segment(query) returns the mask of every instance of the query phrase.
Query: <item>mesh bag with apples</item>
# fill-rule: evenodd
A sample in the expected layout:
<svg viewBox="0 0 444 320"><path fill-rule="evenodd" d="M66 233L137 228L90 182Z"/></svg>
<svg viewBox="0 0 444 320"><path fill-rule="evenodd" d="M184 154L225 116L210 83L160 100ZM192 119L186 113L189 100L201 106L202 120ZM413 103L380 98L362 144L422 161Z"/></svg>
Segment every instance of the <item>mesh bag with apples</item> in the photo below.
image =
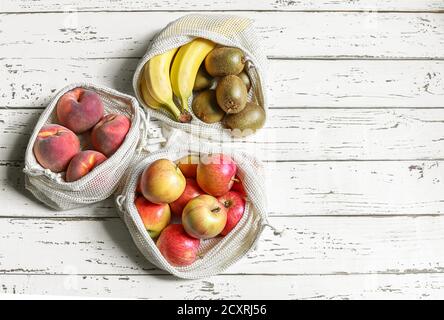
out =
<svg viewBox="0 0 444 320"><path fill-rule="evenodd" d="M267 221L266 194L264 188L264 174L262 164L251 155L214 144L196 143L189 135L183 134L167 147L151 153L141 153L130 167L116 201L121 216L138 248L149 261L158 267L180 278L195 279L219 274L254 248L265 226L269 225ZM173 207L179 200L172 203L156 205L145 200L146 192L141 190L145 184L144 175L149 175L153 182L151 186L154 193L173 188L178 184L168 185L168 181L161 179L155 183L156 171L169 170L155 165L162 163L168 165L177 164L179 159L189 156L200 157L211 157L211 155L221 155L228 156L236 166L235 180L242 183L240 189L236 188L239 192L230 191L223 197L218 197L219 205L216 204L215 197L208 196L206 189L199 196L191 195L177 217ZM220 212L211 208L219 209L224 199L229 200L229 193L243 194L242 216L225 232L229 220L223 221L223 231L217 230L215 234L205 237L196 236L201 230L193 222L209 221L213 223ZM200 169L196 169L197 175L195 188L204 187L199 179ZM208 236L212 226L201 226ZM178 166L174 169L180 168L184 176L189 177L184 168ZM162 211L167 214L167 219L161 222ZM202 176L204 180L212 174L208 172ZM206 181L210 187L213 182L211 179ZM191 179L186 179L187 188ZM188 192L186 188L181 197ZM211 212L215 212L215 216L211 216Z"/></svg>
<svg viewBox="0 0 444 320"><path fill-rule="evenodd" d="M38 199L50 207L59 210L65 210L79 207L106 199L116 190L121 179L137 150L145 141L140 137L145 137L148 124L148 119L135 98L106 87L85 83L79 83L70 85L61 90L53 99L41 115L30 138L25 155L25 187ZM130 120L129 129L119 148L102 163L98 164L96 168L78 180L70 182L66 181L65 172L58 172L42 166L37 159L33 149L41 129L49 125L59 123L57 113L57 103L62 96L76 88L81 88L97 93L103 103L103 111L105 115L110 114L124 115ZM81 149L87 149L89 144L87 134L79 134L77 139ZM62 146L66 141L62 141L56 143Z"/></svg>
<svg viewBox="0 0 444 320"><path fill-rule="evenodd" d="M251 134L264 125L268 110L265 77L266 57L256 36L252 20L238 16L218 14L213 15L191 14L170 23L154 38L146 53L137 66L133 79L133 87L138 100L154 118L161 120L163 124L206 138L218 141L230 140L233 136L237 137ZM221 49L226 52L213 55L211 71L208 72L207 61L213 49ZM205 82L209 82L205 90L200 90L205 86ZM202 80L197 89L198 79ZM227 60L236 62L225 64ZM245 84L242 89L242 80Z"/></svg>

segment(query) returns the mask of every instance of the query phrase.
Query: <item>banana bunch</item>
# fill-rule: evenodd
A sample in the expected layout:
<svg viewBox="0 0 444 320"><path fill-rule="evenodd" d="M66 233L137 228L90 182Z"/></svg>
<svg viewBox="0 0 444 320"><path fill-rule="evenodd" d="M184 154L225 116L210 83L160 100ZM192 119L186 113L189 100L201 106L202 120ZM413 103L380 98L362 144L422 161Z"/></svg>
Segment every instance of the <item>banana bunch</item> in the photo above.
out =
<svg viewBox="0 0 444 320"><path fill-rule="evenodd" d="M162 109L168 112L176 121L183 122L188 122L192 120L189 111L188 101L191 96L196 76L200 66L209 52L215 48L216 44L209 40L200 38L197 38L192 41L179 48L176 48L152 58L145 64L140 81L141 92L144 100L147 105L156 110ZM180 110L174 101L174 94L180 102Z"/></svg>

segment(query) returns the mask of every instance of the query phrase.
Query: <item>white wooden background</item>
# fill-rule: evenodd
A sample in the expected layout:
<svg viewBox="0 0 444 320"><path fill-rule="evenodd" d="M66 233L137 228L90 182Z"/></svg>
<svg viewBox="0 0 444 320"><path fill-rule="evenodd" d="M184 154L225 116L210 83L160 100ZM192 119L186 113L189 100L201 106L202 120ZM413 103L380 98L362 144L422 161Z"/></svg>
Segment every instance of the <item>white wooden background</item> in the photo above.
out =
<svg viewBox="0 0 444 320"><path fill-rule="evenodd" d="M444 298L444 2L440 0L339 1L235 0L193 1L80 0L72 1L52 0L1 0L0 8L0 293L103 297L171 298L242 298L300 299L311 298ZM23 186L23 156L30 133L40 113L55 91L69 83L85 79L131 93L132 74L151 37L168 22L190 12L230 12L254 18L269 60L270 70L271 112L267 126L254 144L267 166L271 223L286 230L280 238L267 229L259 248L220 276L198 281L179 280L155 268L144 260L133 244L110 200L89 208L63 212L52 211L36 202Z"/></svg>

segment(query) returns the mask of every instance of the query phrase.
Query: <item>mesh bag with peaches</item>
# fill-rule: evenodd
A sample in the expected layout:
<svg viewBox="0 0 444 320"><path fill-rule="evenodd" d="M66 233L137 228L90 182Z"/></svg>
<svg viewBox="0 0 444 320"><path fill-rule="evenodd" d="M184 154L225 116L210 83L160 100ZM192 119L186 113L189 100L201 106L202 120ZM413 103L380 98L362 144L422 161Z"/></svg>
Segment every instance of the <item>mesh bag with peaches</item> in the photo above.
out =
<svg viewBox="0 0 444 320"><path fill-rule="evenodd" d="M263 166L255 158L245 153L219 146L203 143L195 144L185 134L182 139L176 139L175 143L166 148L150 153L142 153L135 160L125 178L116 200L122 218L126 224L138 248L151 263L179 277L192 279L212 276L223 271L254 247L264 227L268 225L264 185Z"/></svg>
<svg viewBox="0 0 444 320"><path fill-rule="evenodd" d="M146 134L147 122L146 116L135 98L106 87L84 83L68 85L58 93L41 115L30 138L25 156L25 186L38 199L53 209L62 210L71 209L104 200L113 194L141 142Z"/></svg>

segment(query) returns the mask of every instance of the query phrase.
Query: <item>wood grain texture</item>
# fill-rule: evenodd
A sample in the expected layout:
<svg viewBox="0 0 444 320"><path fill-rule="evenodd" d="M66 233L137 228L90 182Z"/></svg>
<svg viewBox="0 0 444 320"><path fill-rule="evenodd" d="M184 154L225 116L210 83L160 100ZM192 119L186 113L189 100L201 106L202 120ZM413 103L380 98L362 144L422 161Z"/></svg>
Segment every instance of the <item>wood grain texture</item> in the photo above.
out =
<svg viewBox="0 0 444 320"><path fill-rule="evenodd" d="M84 276L72 275L16 275L0 276L0 297L11 298L34 298L38 295L45 299L53 297L72 297L111 298L164 299L183 299L187 300L206 299L233 299L237 300L252 299L384 299L441 299L444 288L444 276L440 274L408 274L404 275L382 274L371 274L369 275L300 275L296 276L288 275L275 276L271 275L231 275L217 276L203 280L180 280L171 276L129 275Z"/></svg>
<svg viewBox="0 0 444 320"><path fill-rule="evenodd" d="M187 0L183 1L161 0L150 1L122 0L107 1L103 0L90 1L84 0L73 1L47 0L12 0L10 1L3 1L0 7L2 12L19 12L64 11L76 10L81 11L160 11L165 10L169 11L174 10L179 11L198 10L202 11L233 10L254 10L309 11L317 10L328 11L336 10L347 11L361 10L408 11L427 11L444 10L444 6L442 2L438 0L400 0L378 1L363 0L343 1L333 0L311 1L277 0L245 0L241 1L231 0L213 0L210 5L207 1L200 0L196 1Z"/></svg>
<svg viewBox="0 0 444 320"><path fill-rule="evenodd" d="M444 257L437 253L441 251L444 241L444 217L428 217L387 217L383 218L367 217L300 217L296 218L280 217L272 217L269 222L285 230L281 236L276 236L267 228L262 237L257 251L253 251L226 271L225 274L282 274L299 275L388 273L392 274L433 273L443 273ZM2 250L0 257L0 274L80 274L96 275L113 274L165 274L165 272L154 267L139 253L123 223L119 218L97 220L35 219L0 218Z"/></svg>
<svg viewBox="0 0 444 320"><path fill-rule="evenodd" d="M387 13L298 12L239 12L236 14L246 16L256 21L257 32L266 54L271 58L350 58L443 58L444 49L444 15L431 13L413 13L409 14ZM63 58L67 57L82 58L141 57L149 44L151 38L169 22L184 15L180 12L127 12L67 13L51 13L0 15L0 58Z"/></svg>
<svg viewBox="0 0 444 320"><path fill-rule="evenodd" d="M266 127L260 130L256 135L244 140L236 140L224 142L224 146L238 147L255 154L259 159L272 162L283 161L368 160L431 160L444 158L444 110L440 109L313 109L271 109ZM32 110L0 109L0 162L22 161L30 135L42 110ZM161 123L156 121L151 124L158 127Z"/></svg>
<svg viewBox="0 0 444 320"><path fill-rule="evenodd" d="M315 60L269 60L269 76L268 87L270 94L270 107L303 108L421 108L444 108L444 61L379 61L339 60L333 61ZM84 81L102 84L133 95L131 81L139 59L5 59L0 61L0 73L4 75L0 80L0 107L26 108L31 107L45 107L56 92L69 83Z"/></svg>
<svg viewBox="0 0 444 320"><path fill-rule="evenodd" d="M332 161L330 162L286 162L266 163L268 208L270 216L301 216L344 215L348 216L361 215L434 215L443 214L444 161L376 161L340 162ZM49 209L35 199L24 188L24 176L22 172L23 163L11 163L7 165L0 165L0 216L35 217L116 217L116 210L112 199L79 209L67 211L54 211Z"/></svg>

